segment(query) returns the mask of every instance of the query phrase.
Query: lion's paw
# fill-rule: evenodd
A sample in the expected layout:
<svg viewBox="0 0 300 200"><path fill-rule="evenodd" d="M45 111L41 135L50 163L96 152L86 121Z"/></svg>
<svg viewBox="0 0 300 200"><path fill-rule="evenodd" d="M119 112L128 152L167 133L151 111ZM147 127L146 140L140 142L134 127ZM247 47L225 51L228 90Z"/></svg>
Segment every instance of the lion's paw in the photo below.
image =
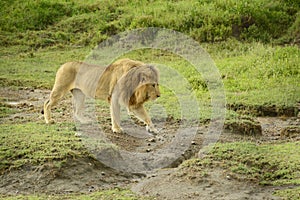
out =
<svg viewBox="0 0 300 200"><path fill-rule="evenodd" d="M90 119L86 117L79 116L75 116L75 120L79 121L81 124L92 124L93 121Z"/></svg>
<svg viewBox="0 0 300 200"><path fill-rule="evenodd" d="M154 134L158 134L159 132L153 125L151 126L147 125L146 128L146 130L150 133Z"/></svg>
<svg viewBox="0 0 300 200"><path fill-rule="evenodd" d="M115 128L112 128L113 133L123 133L124 132L122 128L118 127L118 128L113 127Z"/></svg>
<svg viewBox="0 0 300 200"><path fill-rule="evenodd" d="M55 120L51 119L49 120L48 121L47 119L46 124L54 124L55 122Z"/></svg>

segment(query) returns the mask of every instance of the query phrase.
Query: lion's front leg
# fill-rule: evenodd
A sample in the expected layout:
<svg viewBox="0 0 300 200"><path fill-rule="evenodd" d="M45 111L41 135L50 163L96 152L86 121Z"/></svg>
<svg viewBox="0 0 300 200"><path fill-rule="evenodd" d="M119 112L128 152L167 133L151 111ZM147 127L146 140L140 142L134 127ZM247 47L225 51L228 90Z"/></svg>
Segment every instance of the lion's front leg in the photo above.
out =
<svg viewBox="0 0 300 200"><path fill-rule="evenodd" d="M43 111L45 120L47 124L51 124L55 122L54 121L51 117L51 108L56 105L59 101L67 92L68 91L64 88L60 88L59 86L55 85L54 84L53 90L51 92L49 100L48 100L44 103L44 107Z"/></svg>
<svg viewBox="0 0 300 200"><path fill-rule="evenodd" d="M112 127L112 131L115 133L122 133L123 131L123 130L120 126L121 121L120 118L120 105L116 96L114 95L111 100L110 110L111 116Z"/></svg>
<svg viewBox="0 0 300 200"><path fill-rule="evenodd" d="M148 114L142 104L141 106L139 106L135 108L131 108L131 110L135 116L146 124L146 130L151 133L157 134L158 132L158 131L154 126Z"/></svg>

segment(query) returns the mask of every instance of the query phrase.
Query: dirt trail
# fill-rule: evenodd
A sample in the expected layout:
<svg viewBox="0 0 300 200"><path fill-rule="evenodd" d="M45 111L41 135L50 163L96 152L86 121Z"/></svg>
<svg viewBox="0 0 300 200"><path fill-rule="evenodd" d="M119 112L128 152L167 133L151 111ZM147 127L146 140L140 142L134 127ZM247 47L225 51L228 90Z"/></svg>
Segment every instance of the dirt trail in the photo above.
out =
<svg viewBox="0 0 300 200"><path fill-rule="evenodd" d="M180 172L177 166L184 160L196 156L201 147L203 138L203 134L208 128L204 125L199 127L194 136L192 141L187 144L179 144L184 150L177 158L168 163L158 163L161 165L166 165L167 169L159 169L145 174L121 173L116 170L106 166L97 160L89 159L69 160L66 165L60 169L55 168L55 166L48 165L35 167L31 166L24 167L19 170L9 172L0 176L0 194L34 193L38 192L51 193L90 192L102 189L118 187L130 187L135 192L142 195L153 196L157 199L278 199L271 195L278 188L272 187L264 187L248 182L243 182L233 178L221 169L215 168L210 169L205 177L195 179L189 179L184 176L179 176ZM129 121L124 124L125 129L131 130L133 126L135 131L131 134L112 134L110 130L109 115L108 110L102 108L96 112L101 112L101 117L98 118L101 128L108 139L125 151L130 152L137 152L150 157L157 151L164 148L173 141L177 131L182 122L171 119L167 119L164 121L154 121L160 127L165 128L155 137L146 133L143 129L139 129L140 125L136 122ZM46 90L34 90L26 88L16 91L9 88L0 88L1 104L17 109L16 113L0 119L0 123L24 123L34 121L40 123L44 122L40 112L43 104L50 91ZM227 142L243 140L249 140L259 142L270 142L276 140L281 140L286 141L293 140L300 140L299 128L300 124L299 118L293 117L284 118L274 117L261 117L256 119L259 123L261 127L261 134L257 135L244 135L238 132L240 130L230 130L226 129L220 138L220 141ZM72 109L70 96L67 96L58 106L61 112L55 112L53 117L59 119L59 123L65 121L72 121ZM188 133L182 136L189 137ZM191 173L189 177L194 176Z"/></svg>

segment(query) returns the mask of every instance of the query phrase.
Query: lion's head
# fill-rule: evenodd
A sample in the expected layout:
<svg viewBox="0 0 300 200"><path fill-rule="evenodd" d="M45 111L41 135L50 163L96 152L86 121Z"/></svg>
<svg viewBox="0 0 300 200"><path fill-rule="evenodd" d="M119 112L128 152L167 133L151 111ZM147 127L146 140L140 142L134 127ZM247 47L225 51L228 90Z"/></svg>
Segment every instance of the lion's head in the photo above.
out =
<svg viewBox="0 0 300 200"><path fill-rule="evenodd" d="M122 98L124 102L128 102L130 106L141 104L149 100L154 100L159 97L160 97L160 93L158 81L159 81L159 75L158 71L154 66L150 65L144 65L139 67L131 69L122 79L118 84L122 92Z"/></svg>
<svg viewBox="0 0 300 200"><path fill-rule="evenodd" d="M130 100L130 104L138 104L143 103L149 100L153 100L153 101L157 99L160 95L159 84L156 82L151 82L153 83L148 83L142 84L136 88L136 89Z"/></svg>

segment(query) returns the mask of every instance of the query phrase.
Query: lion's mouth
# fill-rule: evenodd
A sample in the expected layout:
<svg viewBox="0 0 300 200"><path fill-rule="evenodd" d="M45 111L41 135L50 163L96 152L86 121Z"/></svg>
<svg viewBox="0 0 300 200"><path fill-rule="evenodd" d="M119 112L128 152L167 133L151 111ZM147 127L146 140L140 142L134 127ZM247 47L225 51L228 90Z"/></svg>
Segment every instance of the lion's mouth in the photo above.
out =
<svg viewBox="0 0 300 200"><path fill-rule="evenodd" d="M155 96L151 97L148 97L153 101L157 100L157 97Z"/></svg>

